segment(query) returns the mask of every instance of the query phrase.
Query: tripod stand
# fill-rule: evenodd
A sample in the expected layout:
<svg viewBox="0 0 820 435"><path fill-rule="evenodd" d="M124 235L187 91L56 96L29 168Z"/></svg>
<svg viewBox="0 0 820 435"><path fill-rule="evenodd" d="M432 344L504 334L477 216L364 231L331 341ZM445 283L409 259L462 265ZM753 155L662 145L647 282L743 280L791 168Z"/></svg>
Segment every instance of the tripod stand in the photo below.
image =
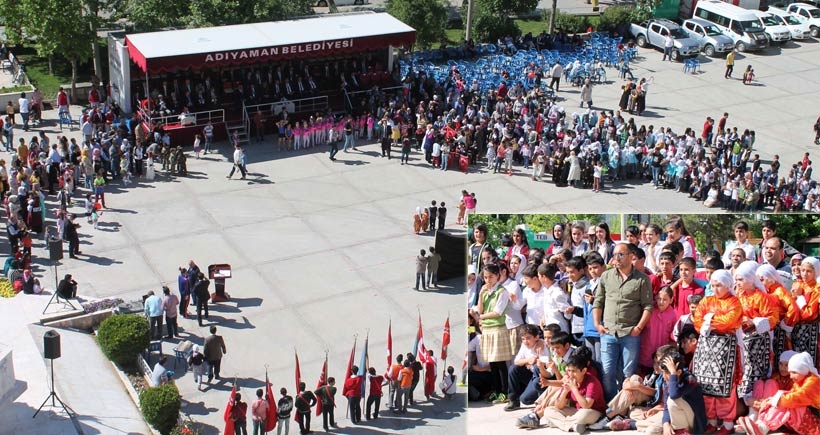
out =
<svg viewBox="0 0 820 435"><path fill-rule="evenodd" d="M41 411L50 398L52 403L51 406L54 407L56 406L55 401L59 402L64 411L68 414L69 417L73 417L75 413L63 401L59 398L54 389L54 372L53 359L50 359L51 363L51 388L49 394L40 406L35 413L32 418L35 418L37 414Z"/></svg>
<svg viewBox="0 0 820 435"><path fill-rule="evenodd" d="M49 307L53 304L61 304L64 310L68 310L69 308L75 310L80 310L72 304L70 300L60 297L57 290L58 288L58 281L57 260L53 261L54 273L55 284L54 291L49 301L44 309L43 314L45 314Z"/></svg>

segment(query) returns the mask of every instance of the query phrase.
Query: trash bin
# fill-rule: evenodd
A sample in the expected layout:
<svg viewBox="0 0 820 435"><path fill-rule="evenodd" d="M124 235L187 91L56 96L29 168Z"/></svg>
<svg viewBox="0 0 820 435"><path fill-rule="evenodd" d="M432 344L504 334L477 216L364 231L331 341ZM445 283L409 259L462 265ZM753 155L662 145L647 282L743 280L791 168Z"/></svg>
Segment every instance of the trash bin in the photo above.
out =
<svg viewBox="0 0 820 435"><path fill-rule="evenodd" d="M208 266L209 278L214 281L214 287L215 291L212 295L212 302L224 302L230 300L230 295L225 292L225 280L232 277L231 265L227 264L213 264Z"/></svg>

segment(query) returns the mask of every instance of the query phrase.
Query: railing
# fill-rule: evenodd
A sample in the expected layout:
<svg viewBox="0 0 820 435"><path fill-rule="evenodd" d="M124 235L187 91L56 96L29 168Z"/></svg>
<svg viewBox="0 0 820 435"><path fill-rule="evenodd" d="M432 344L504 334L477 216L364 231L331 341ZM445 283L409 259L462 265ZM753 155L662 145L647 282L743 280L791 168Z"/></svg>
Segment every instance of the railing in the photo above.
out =
<svg viewBox="0 0 820 435"><path fill-rule="evenodd" d="M271 117L275 116L285 110L289 113L316 112L315 111L325 112L329 105L327 96L319 96L293 100L282 100L250 105L243 104L242 117L242 122L246 130L246 134L250 135L250 126L253 114L260 110L264 116Z"/></svg>
<svg viewBox="0 0 820 435"><path fill-rule="evenodd" d="M349 92L345 88L344 95L348 110L351 111L353 110L353 105L351 97L358 94L364 94L372 92L372 89L361 90L357 91ZM399 86L386 87L382 88L382 87L378 88L379 92L385 92L395 90L403 90L404 86L399 85Z"/></svg>
<svg viewBox="0 0 820 435"><path fill-rule="evenodd" d="M143 110L145 109L139 109L144 122L146 119L150 121L150 125L159 125L166 126L170 124L180 124L184 126L190 126L203 125L210 121L211 122L221 123L225 122L225 109L217 109L186 114L183 118L180 118L181 114L176 114L156 117L152 117Z"/></svg>

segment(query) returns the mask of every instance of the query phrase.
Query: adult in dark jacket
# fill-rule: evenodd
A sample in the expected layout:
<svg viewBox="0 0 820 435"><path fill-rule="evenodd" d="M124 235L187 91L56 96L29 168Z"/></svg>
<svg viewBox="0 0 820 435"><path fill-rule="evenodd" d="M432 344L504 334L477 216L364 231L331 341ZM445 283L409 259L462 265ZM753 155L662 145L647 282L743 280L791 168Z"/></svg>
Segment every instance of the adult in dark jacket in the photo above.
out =
<svg viewBox="0 0 820 435"><path fill-rule="evenodd" d="M217 329L216 326L211 326L210 331L211 335L205 338L203 354L208 362L209 364L208 382L211 382L214 376L219 380L220 378L221 359L226 352L226 348L224 340L222 336L216 334Z"/></svg>
<svg viewBox="0 0 820 435"><path fill-rule="evenodd" d="M317 399L321 401L322 407L323 427L326 432L330 432L330 427L336 428L337 426L334 415L335 401L335 396L337 389L335 386L335 377L329 377L326 384L319 387L314 393Z"/></svg>
<svg viewBox="0 0 820 435"><path fill-rule="evenodd" d="M75 256L82 253L79 249L79 238L77 230L80 226L79 224L75 222L76 216L75 214L71 214L68 221L65 223L64 234L64 238L68 241L69 245L69 258L78 258Z"/></svg>
<svg viewBox="0 0 820 435"><path fill-rule="evenodd" d="M204 308L205 316L207 320L209 313L208 308L208 304L210 297L209 287L210 281L201 273L199 273L198 280L194 286L193 293L196 299L197 309L197 319L200 326L202 326L202 312Z"/></svg>
<svg viewBox="0 0 820 435"><path fill-rule="evenodd" d="M299 391L296 395L294 403L297 412L299 427L300 425L300 434L306 434L310 433L310 419L311 409L316 403L316 398L312 391L305 391L306 386L304 382L300 382L299 387Z"/></svg>

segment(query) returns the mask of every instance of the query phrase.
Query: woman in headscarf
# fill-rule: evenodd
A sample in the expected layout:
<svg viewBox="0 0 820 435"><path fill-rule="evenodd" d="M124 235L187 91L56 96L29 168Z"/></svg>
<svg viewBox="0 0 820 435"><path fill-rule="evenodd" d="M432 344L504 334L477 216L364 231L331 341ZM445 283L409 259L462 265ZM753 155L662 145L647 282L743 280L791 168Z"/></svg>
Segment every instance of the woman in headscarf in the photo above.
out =
<svg viewBox="0 0 820 435"><path fill-rule="evenodd" d="M781 320L778 325L774 330L774 334L773 349L775 357L780 354L787 348L791 348L791 342L790 338L792 330L795 325L800 319L800 311L793 295L783 285L781 276L774 267L768 264L763 264L757 268L756 274L766 288L768 293L776 304L778 309L778 315Z"/></svg>
<svg viewBox="0 0 820 435"><path fill-rule="evenodd" d="M568 184L575 188L579 187L578 185L581 179L581 165L580 160L575 151L571 151L569 159L569 170L567 176Z"/></svg>
<svg viewBox="0 0 820 435"><path fill-rule="evenodd" d="M545 255L549 256L564 245L564 236L566 225L563 223L556 223L553 228L553 233L552 231L554 241L549 248L545 251Z"/></svg>
<svg viewBox="0 0 820 435"><path fill-rule="evenodd" d="M818 277L820 277L820 261L813 257L806 257L801 263L800 268L802 281L794 281L792 291L795 296L797 305L800 310L800 321L796 324L792 334L793 349L798 352L809 351L815 353L818 348L818 337L811 325L817 322L820 315L820 289L818 289Z"/></svg>
<svg viewBox="0 0 820 435"><path fill-rule="evenodd" d="M770 356L772 336L771 331L779 322L779 307L774 299L768 293L764 285L756 276L757 263L753 261L742 262L735 270L734 275L737 296L740 301L742 308L741 329L738 333L738 339L741 349L743 371L738 394L750 399L754 383L759 380L763 379L771 372Z"/></svg>
<svg viewBox="0 0 820 435"><path fill-rule="evenodd" d="M706 297L699 303L693 317L693 322L696 329L700 331L701 335L694 357L694 375L699 376L701 366L710 371L725 371L720 374L734 373L730 379L723 378L721 382L710 385L703 383L706 414L708 423L706 433L725 435L733 432L737 408L736 384L739 378L737 368L725 367L717 361L721 357L729 357L724 352L737 352L737 346L730 347L725 343L736 343L735 332L742 324L743 307L734 292L734 282L730 273L725 270L717 270L711 275L710 284L715 294ZM718 390L728 391L728 395L718 394ZM722 427L718 428L718 419L722 420Z"/></svg>
<svg viewBox="0 0 820 435"><path fill-rule="evenodd" d="M752 396L752 400L749 406L749 417L755 420L758 418L759 409L757 405L761 399L772 397L780 390L790 390L793 384L788 369L788 363L791 357L798 353L788 350L779 355L778 362L778 366L769 379L759 381L755 382Z"/></svg>
<svg viewBox="0 0 820 435"><path fill-rule="evenodd" d="M788 391L780 390L771 397L757 401L760 411L756 421L745 416L739 420L749 435L764 435L773 430L786 426L791 430L802 435L815 435L820 434L820 420L809 408L820 409L820 377L810 355L806 352L802 352L790 357L788 364L789 374L794 384Z"/></svg>
<svg viewBox="0 0 820 435"><path fill-rule="evenodd" d="M413 226L414 232L415 234L419 234L421 233L422 223L422 214L421 207L416 207L416 211L414 215L413 216Z"/></svg>

